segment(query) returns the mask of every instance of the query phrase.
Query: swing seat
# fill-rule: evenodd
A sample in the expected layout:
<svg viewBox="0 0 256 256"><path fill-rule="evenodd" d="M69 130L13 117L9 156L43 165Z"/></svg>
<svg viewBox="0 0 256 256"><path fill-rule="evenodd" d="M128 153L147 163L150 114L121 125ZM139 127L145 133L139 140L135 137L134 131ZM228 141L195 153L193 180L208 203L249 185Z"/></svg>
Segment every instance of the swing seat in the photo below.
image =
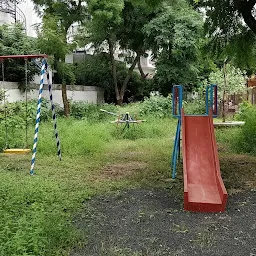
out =
<svg viewBox="0 0 256 256"><path fill-rule="evenodd" d="M7 155L14 154L26 154L31 152L31 149L21 149L15 148L17 149L7 149L3 150L3 154Z"/></svg>

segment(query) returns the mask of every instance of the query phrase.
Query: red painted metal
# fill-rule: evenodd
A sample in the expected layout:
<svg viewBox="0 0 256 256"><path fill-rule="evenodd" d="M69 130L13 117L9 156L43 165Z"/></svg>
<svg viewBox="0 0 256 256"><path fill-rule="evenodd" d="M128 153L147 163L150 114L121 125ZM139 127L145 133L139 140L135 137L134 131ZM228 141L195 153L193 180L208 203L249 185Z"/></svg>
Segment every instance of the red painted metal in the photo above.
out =
<svg viewBox="0 0 256 256"><path fill-rule="evenodd" d="M221 212L225 211L227 196L227 192L221 177L219 162L212 118L212 113L208 116L185 116L182 110L182 137L183 159L184 189L184 209L189 211L206 212Z"/></svg>
<svg viewBox="0 0 256 256"><path fill-rule="evenodd" d="M4 59L8 59L8 58L12 59L19 58L27 59L38 58L46 58L49 56L45 54L38 54L36 55L12 55L4 56L0 56L0 60Z"/></svg>

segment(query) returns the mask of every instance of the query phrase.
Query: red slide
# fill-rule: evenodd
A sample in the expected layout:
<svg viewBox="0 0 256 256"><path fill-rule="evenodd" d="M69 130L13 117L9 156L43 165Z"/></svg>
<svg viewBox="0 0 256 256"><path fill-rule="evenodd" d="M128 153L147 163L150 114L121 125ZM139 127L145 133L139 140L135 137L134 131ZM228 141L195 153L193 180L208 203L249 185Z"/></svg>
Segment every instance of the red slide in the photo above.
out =
<svg viewBox="0 0 256 256"><path fill-rule="evenodd" d="M189 211L206 212L224 212L227 200L227 192L221 177L218 154L217 149L212 118L211 116L185 116L183 110L182 117L182 143L184 182L184 208Z"/></svg>

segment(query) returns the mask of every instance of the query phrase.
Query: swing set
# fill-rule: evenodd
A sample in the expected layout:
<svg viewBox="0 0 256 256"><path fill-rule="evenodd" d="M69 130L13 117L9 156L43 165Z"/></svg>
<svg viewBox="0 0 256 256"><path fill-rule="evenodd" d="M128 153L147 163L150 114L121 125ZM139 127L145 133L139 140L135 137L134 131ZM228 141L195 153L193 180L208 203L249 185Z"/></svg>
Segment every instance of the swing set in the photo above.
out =
<svg viewBox="0 0 256 256"><path fill-rule="evenodd" d="M41 70L40 75L41 75L37 107L36 122L35 129L34 142L32 152L32 158L31 163L30 174L33 175L34 173L34 167L35 163L36 151L38 140L38 135L40 119L41 109L42 96L44 83L44 76L46 73L47 79L48 87L52 113L52 117L54 122L54 128L55 136L57 147L57 151L59 159L61 160L60 142L57 129L57 123L54 104L53 103L52 91L52 87L50 79L51 71L47 62L47 55L43 54L36 55L18 55L0 56L0 62L2 66L2 83L5 92L5 84L4 59L24 59L25 71L25 104L26 118L25 123L26 121L25 134L25 139L24 148L8 148L8 136L7 113L7 109L6 102L7 104L6 95L4 91L4 109L5 131L5 147L2 154L25 154L31 152L31 149L27 148L28 146L28 97L27 93L28 89L28 59L35 60L40 60L40 66Z"/></svg>

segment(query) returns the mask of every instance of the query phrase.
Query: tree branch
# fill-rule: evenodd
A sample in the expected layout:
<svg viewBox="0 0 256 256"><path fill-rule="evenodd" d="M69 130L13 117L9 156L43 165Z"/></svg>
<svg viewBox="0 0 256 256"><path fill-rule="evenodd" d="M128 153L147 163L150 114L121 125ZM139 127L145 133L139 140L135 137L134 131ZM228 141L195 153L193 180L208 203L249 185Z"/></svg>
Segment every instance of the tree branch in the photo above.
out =
<svg viewBox="0 0 256 256"><path fill-rule="evenodd" d="M137 53L137 55L129 69L126 77L124 81L121 89L120 92L121 97L123 97L129 81L133 71L136 65L140 58L140 54Z"/></svg>
<svg viewBox="0 0 256 256"><path fill-rule="evenodd" d="M256 34L256 21L252 14L252 10L255 4L256 4L256 0L250 0L248 1L241 0L237 1L237 9L238 11L242 16L245 22L250 29Z"/></svg>

